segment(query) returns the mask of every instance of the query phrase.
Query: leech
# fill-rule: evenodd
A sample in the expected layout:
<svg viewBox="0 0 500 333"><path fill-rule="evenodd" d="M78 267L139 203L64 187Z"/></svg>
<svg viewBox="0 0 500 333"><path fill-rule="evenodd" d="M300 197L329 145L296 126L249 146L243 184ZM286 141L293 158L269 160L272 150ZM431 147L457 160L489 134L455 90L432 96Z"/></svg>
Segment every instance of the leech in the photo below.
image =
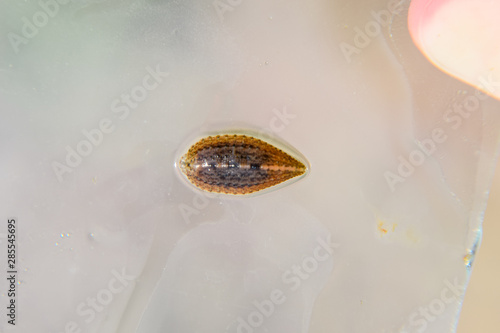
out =
<svg viewBox="0 0 500 333"><path fill-rule="evenodd" d="M192 184L200 189L208 192L241 195L253 193L274 186L305 174L308 169L305 164L278 148L262 140L247 135L231 134L225 135L210 136L202 139L190 147L188 151L179 162L180 170Z"/></svg>

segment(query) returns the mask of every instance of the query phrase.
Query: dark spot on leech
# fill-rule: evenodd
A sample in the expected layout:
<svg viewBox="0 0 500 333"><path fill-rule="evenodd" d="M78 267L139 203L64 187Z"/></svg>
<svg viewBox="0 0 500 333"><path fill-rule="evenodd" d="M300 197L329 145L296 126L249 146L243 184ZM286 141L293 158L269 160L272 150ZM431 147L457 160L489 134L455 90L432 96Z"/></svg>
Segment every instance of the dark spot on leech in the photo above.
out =
<svg viewBox="0 0 500 333"><path fill-rule="evenodd" d="M251 163L250 168L254 170L258 170L260 169L260 165L258 164L252 164Z"/></svg>

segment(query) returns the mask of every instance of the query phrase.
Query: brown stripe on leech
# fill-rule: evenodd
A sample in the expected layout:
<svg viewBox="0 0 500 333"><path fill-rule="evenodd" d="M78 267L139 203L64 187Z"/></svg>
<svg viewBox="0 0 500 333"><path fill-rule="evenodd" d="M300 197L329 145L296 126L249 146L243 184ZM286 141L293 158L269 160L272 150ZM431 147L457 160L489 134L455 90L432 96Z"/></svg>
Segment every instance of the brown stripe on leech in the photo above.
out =
<svg viewBox="0 0 500 333"><path fill-rule="evenodd" d="M307 168L303 163L269 143L253 137L234 134L236 135L220 135L204 138L194 144L182 158L180 162L180 168L190 182L199 188L208 192L234 194L248 194L265 189L304 174Z"/></svg>

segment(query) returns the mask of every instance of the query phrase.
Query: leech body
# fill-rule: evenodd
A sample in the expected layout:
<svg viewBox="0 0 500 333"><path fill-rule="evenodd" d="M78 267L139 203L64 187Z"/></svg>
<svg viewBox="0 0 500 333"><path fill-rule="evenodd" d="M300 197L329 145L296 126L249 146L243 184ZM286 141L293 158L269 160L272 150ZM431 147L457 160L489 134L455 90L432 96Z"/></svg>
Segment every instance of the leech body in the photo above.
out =
<svg viewBox="0 0 500 333"><path fill-rule="evenodd" d="M262 140L247 135L232 134L211 136L202 139L190 147L188 151L181 159L179 163L180 170L192 184L201 189L209 192L241 195L253 193L276 185L291 179L305 174L307 168L305 164L278 148Z"/></svg>

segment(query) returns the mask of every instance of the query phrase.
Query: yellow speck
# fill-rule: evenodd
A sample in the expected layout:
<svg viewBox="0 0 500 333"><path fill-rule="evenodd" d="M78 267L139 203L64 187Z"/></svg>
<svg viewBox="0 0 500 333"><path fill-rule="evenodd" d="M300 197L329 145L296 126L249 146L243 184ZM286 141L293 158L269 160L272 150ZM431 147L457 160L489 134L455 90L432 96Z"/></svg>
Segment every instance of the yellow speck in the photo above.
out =
<svg viewBox="0 0 500 333"><path fill-rule="evenodd" d="M377 228L379 232L383 234L387 234L389 231L394 232L396 228L397 224L395 223L386 225L386 222L385 222L381 220L377 220Z"/></svg>
<svg viewBox="0 0 500 333"><path fill-rule="evenodd" d="M378 226L378 229L380 232L387 233L387 229L383 228L383 224L384 224L383 222L379 222L377 228Z"/></svg>
<svg viewBox="0 0 500 333"><path fill-rule="evenodd" d="M471 254L468 254L463 257L464 262L468 268L469 267L471 266L471 262L472 256Z"/></svg>

